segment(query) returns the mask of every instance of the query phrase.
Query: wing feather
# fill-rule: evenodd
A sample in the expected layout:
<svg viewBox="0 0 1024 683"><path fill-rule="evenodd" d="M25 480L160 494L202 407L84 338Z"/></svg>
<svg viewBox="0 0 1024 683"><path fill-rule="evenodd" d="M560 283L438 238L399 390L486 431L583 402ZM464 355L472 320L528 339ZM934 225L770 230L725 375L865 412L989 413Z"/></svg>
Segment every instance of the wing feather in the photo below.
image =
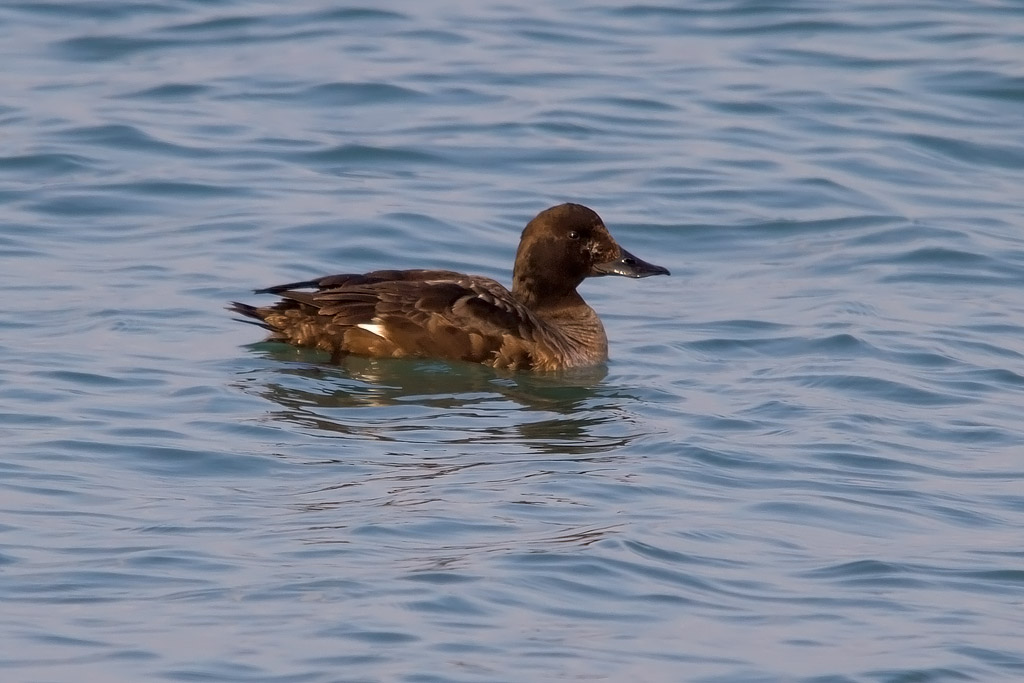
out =
<svg viewBox="0 0 1024 683"><path fill-rule="evenodd" d="M533 312L517 301L505 287L492 279L444 271L418 270L414 271L376 271L364 274L342 274L267 288L261 292L276 294L282 298L265 321L279 329L284 338L293 337L299 343L332 349L336 353L352 352L372 355L427 356L515 366L528 365L532 362L526 349L536 340L550 337L553 333Z"/></svg>

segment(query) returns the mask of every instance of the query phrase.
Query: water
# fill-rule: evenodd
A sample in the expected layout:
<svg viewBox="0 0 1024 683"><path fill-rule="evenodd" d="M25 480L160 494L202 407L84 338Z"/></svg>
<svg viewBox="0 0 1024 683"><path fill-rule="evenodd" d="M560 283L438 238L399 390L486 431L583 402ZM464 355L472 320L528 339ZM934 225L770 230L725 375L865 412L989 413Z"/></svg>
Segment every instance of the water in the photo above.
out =
<svg viewBox="0 0 1024 683"><path fill-rule="evenodd" d="M7 3L0 9L4 93L0 107L0 605L0 678L5 681L611 681L790 682L1020 681L1024 676L1024 464L1024 239L1020 179L1024 170L1024 11L1018 3L933 1L888 3L704 2L671 6L568 2L552 7L446 2L425 4L111 2ZM582 291L607 322L612 358L607 368L560 377L514 375L432 361L327 363L323 356L260 343L258 329L233 322L222 306L258 287L329 273L420 266L467 270L507 281L520 227L541 208L569 199L593 206L628 250L672 269L672 278L588 281Z"/></svg>

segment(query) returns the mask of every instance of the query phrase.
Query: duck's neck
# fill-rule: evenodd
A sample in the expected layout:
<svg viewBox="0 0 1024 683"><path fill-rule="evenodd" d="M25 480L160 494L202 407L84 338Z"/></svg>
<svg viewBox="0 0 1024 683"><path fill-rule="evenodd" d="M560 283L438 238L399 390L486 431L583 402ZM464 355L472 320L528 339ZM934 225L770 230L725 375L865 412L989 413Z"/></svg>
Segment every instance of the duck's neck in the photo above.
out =
<svg viewBox="0 0 1024 683"><path fill-rule="evenodd" d="M576 289L580 282L567 282L556 280L542 280L534 276L525 275L517 269L513 275L512 294L520 301L536 312L543 309L565 309L583 306L589 308Z"/></svg>
<svg viewBox="0 0 1024 683"><path fill-rule="evenodd" d="M586 354L585 362L599 362L607 358L607 337L602 323L598 315L574 289L569 295L565 295L555 300L543 300L530 307L535 315L549 325L567 342L565 352L569 354Z"/></svg>

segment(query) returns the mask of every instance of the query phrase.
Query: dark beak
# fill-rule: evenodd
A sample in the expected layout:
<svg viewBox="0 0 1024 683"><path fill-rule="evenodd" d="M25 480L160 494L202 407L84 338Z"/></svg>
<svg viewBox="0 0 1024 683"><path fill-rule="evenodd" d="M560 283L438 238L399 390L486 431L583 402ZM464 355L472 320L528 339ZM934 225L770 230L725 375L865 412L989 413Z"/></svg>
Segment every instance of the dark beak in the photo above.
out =
<svg viewBox="0 0 1024 683"><path fill-rule="evenodd" d="M642 278L657 275L670 275L669 269L646 262L634 256L624 249L620 249L620 259L593 265L592 276L615 275L636 278Z"/></svg>

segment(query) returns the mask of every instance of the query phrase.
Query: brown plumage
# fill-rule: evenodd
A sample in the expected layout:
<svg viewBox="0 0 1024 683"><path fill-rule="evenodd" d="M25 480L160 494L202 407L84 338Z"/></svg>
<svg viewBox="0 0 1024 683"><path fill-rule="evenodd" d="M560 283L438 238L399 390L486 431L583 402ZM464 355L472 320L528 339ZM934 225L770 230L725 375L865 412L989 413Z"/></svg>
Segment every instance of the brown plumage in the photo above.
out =
<svg viewBox="0 0 1024 683"><path fill-rule="evenodd" d="M595 365L607 360L607 340L601 320L575 289L588 276L616 275L637 278L670 273L667 269L641 261L617 245L595 211L578 204L563 204L540 212L524 229L516 257L511 291L489 278L439 270L384 270L361 274L343 274L256 290L280 296L279 302L265 308L234 302L229 309L253 319L271 332L269 339L330 352L335 363L348 354L378 357L418 357L471 361L495 367L544 371Z"/></svg>

